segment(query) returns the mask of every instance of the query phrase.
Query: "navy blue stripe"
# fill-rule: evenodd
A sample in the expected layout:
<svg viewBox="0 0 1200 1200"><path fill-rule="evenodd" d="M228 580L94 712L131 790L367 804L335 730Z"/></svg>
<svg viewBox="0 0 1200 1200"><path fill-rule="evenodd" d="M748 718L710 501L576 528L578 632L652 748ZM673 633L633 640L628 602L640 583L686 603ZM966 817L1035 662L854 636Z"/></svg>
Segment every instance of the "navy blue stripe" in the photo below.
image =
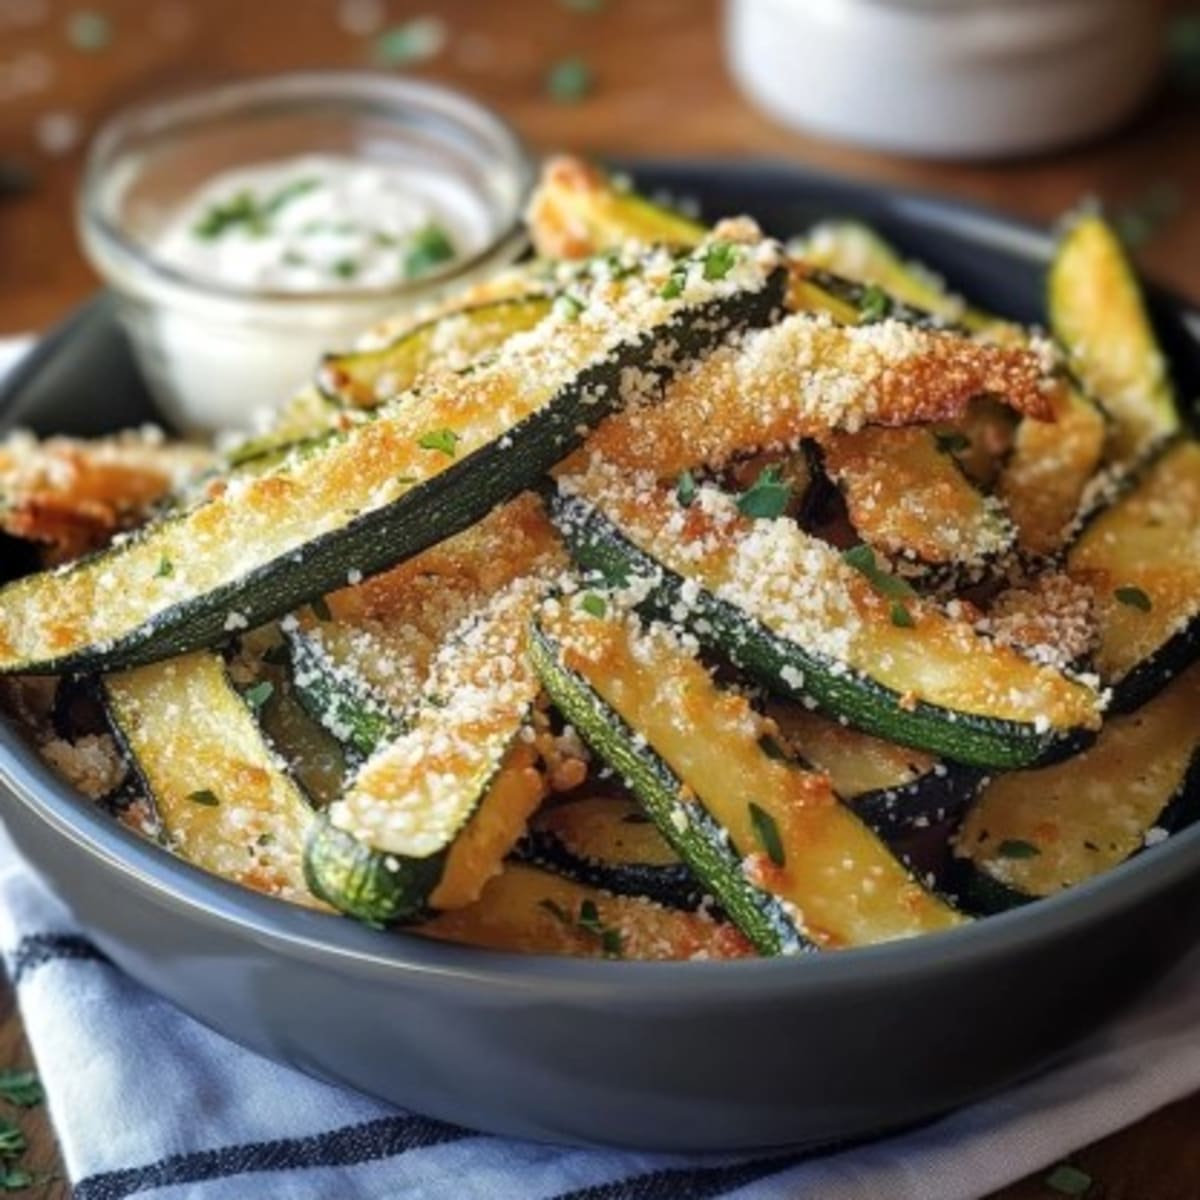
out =
<svg viewBox="0 0 1200 1200"><path fill-rule="evenodd" d="M43 933L23 936L8 957L7 970L10 982L15 986L22 982L31 972L50 962L62 960L75 960L105 962L109 961L102 951L86 938L73 934Z"/></svg>
<svg viewBox="0 0 1200 1200"><path fill-rule="evenodd" d="M714 1167L676 1168L664 1169L603 1184L593 1185L556 1196L552 1200L685 1200L707 1200L790 1168L812 1155L793 1153Z"/></svg>
<svg viewBox="0 0 1200 1200"><path fill-rule="evenodd" d="M477 1135L466 1129L422 1117L406 1115L380 1118L309 1136L241 1144L171 1156L145 1166L104 1172L84 1178L74 1189L74 1200L120 1200L140 1192L250 1173L347 1166L398 1156L408 1151L448 1143Z"/></svg>

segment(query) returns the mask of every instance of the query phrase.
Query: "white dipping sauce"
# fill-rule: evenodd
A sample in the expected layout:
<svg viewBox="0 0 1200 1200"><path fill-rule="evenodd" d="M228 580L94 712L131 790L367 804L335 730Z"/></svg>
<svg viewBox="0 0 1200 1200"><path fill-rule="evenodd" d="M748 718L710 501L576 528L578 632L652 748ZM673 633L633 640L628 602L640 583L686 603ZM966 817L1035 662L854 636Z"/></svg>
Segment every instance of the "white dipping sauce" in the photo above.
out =
<svg viewBox="0 0 1200 1200"><path fill-rule="evenodd" d="M455 178L415 164L370 162L326 155L309 155L222 172L199 189L165 225L152 246L159 258L200 279L246 290L306 292L388 287L443 271L453 260L471 256L489 240L489 213L482 208L479 197Z"/></svg>
<svg viewBox="0 0 1200 1200"><path fill-rule="evenodd" d="M141 365L169 420L189 433L260 428L270 413L310 380L321 352L349 349L376 322L436 296L441 274L448 272L460 287L467 279L456 271L464 259L482 256L477 272L496 268L487 254L500 232L491 193L455 173L425 162L369 161L315 153L216 173L192 194L146 239L154 258L199 286L177 293L177 303L126 305L123 318L141 352Z"/></svg>

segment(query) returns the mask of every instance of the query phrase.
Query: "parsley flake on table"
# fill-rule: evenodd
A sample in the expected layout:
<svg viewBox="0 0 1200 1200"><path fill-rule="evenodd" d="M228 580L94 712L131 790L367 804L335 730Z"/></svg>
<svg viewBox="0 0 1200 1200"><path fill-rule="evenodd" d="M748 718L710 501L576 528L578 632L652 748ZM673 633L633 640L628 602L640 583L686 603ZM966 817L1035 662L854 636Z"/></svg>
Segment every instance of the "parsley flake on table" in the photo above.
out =
<svg viewBox="0 0 1200 1200"><path fill-rule="evenodd" d="M404 67L427 61L439 53L446 42L446 28L444 22L434 16L424 16L389 28L378 34L374 40L372 49L374 58L379 65L389 67Z"/></svg>
<svg viewBox="0 0 1200 1200"><path fill-rule="evenodd" d="M1044 1180L1047 1187L1058 1194L1070 1197L1084 1197L1090 1191L1093 1181L1091 1176L1082 1170L1070 1164L1060 1163L1047 1174Z"/></svg>
<svg viewBox="0 0 1200 1200"><path fill-rule="evenodd" d="M26 1137L18 1126L6 1118L0 1117L0 1157L5 1159L16 1158L23 1154L27 1147Z"/></svg>
<svg viewBox="0 0 1200 1200"><path fill-rule="evenodd" d="M36 1072L31 1069L8 1068L0 1071L0 1099L19 1107L35 1107L43 1101L44 1093Z"/></svg>
<svg viewBox="0 0 1200 1200"><path fill-rule="evenodd" d="M550 98L556 102L566 104L578 103L590 93L593 87L593 77L591 69L581 57L573 56L560 60L552 65L546 77L546 89Z"/></svg>

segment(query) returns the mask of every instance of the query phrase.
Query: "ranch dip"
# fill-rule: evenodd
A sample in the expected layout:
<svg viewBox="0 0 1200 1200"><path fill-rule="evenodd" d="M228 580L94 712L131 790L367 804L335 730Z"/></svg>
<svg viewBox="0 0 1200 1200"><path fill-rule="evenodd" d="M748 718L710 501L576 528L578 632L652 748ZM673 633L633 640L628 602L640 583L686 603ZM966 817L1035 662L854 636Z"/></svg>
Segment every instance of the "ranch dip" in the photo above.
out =
<svg viewBox="0 0 1200 1200"><path fill-rule="evenodd" d="M184 203L159 232L153 247L160 259L197 278L233 288L260 291L309 292L387 288L444 272L454 261L476 254L490 239L490 216L478 195L453 176L404 162L375 162L312 154L225 171L212 177Z"/></svg>

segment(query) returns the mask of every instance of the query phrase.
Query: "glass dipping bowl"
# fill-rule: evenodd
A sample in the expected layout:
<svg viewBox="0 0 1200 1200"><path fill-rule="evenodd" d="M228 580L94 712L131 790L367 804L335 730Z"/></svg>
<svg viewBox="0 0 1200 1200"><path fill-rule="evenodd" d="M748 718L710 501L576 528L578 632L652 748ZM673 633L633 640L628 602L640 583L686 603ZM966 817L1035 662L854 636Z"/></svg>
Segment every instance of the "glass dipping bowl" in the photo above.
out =
<svg viewBox="0 0 1200 1200"><path fill-rule="evenodd" d="M520 216L533 179L533 164L519 139L498 116L465 96L437 85L374 73L329 71L287 74L223 86L131 109L105 124L91 146L79 199L78 220L83 245L91 261L117 295L120 315L149 386L168 422L186 433L252 429L260 412L277 407L310 379L321 352L350 347L370 326L493 272L516 259L527 245ZM157 256L154 239L206 181L224 171L313 153L416 167L445 175L478 205L484 236L476 251L416 280L386 287L311 291L255 290L198 277Z"/></svg>

